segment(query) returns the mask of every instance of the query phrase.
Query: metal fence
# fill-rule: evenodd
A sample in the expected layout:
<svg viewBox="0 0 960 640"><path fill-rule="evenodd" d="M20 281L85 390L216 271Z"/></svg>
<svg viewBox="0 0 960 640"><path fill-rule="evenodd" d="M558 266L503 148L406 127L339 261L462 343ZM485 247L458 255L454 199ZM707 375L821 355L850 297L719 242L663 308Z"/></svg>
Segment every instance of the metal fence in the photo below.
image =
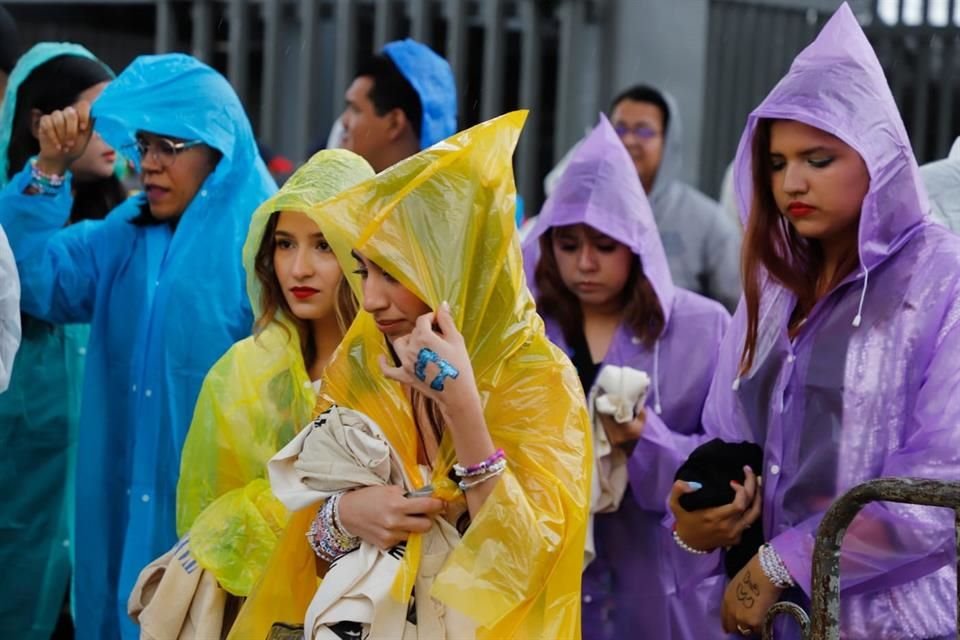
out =
<svg viewBox="0 0 960 640"><path fill-rule="evenodd" d="M700 171L701 182L706 191L717 194L727 165L732 161L747 116L785 73L796 54L810 42L839 3L833 0L711 0L708 38L707 75L703 104L705 112ZM912 141L915 154L921 163L945 156L954 138L960 134L960 118L957 114L960 70L960 2L954 0L862 0L851 2L881 62Z"/></svg>
<svg viewBox="0 0 960 640"><path fill-rule="evenodd" d="M836 500L827 511L818 528L813 557L811 613L809 617L795 604L783 602L771 609L766 618L763 631L763 640L773 640L773 623L777 615L784 614L792 616L803 630L802 638L810 640L840 640L841 601L840 592L840 561L842 541L847 529L861 510L870 503L879 501L946 508L954 511L955 543L960 559L960 483L938 481L919 478L880 478L858 485ZM960 607L960 582L958 582L958 597L957 606ZM960 628L960 608L957 612L958 628Z"/></svg>
<svg viewBox="0 0 960 640"><path fill-rule="evenodd" d="M574 37L570 26L581 14L569 5L585 5L578 1L548 2L528 0L199 0L190 3L168 0L157 0L156 51L188 50L201 59L220 63L256 122L260 138L301 160L326 137L328 129L343 107L343 95L360 60L391 40L409 36L425 43L449 60L459 89L459 124L463 128L515 108L530 108L530 116L516 155L518 188L538 203L540 196L540 179L552 162L554 118L564 103L561 94L575 89L558 77L571 48L563 44Z"/></svg>

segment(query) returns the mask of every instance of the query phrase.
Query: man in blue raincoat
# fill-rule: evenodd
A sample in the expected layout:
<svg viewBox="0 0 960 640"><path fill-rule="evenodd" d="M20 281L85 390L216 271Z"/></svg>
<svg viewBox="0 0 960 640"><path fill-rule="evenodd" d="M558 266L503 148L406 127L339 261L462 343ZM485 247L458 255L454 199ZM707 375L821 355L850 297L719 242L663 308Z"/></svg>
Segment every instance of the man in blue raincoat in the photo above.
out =
<svg viewBox="0 0 960 640"><path fill-rule="evenodd" d="M454 134L457 129L457 98L454 77L449 64L427 46L411 39L387 43L382 52L371 57L360 68L345 95L347 106L341 117L343 129L342 146L362 156L378 172Z"/></svg>
<svg viewBox="0 0 960 640"><path fill-rule="evenodd" d="M175 544L175 493L181 450L204 374L232 343L249 334L252 323L240 253L252 212L276 188L257 151L251 125L234 91L220 74L190 56L171 54L139 57L110 84L93 106L92 117L77 108L40 124L59 132L76 131L82 145L92 126L112 146L139 158L144 192L120 205L104 220L70 225L41 210L12 218L0 210L0 223L6 230L20 269L23 311L54 323L91 323L78 438L75 600L77 638L137 638L137 630L126 614L126 599L140 570ZM70 197L68 186L59 197Z"/></svg>

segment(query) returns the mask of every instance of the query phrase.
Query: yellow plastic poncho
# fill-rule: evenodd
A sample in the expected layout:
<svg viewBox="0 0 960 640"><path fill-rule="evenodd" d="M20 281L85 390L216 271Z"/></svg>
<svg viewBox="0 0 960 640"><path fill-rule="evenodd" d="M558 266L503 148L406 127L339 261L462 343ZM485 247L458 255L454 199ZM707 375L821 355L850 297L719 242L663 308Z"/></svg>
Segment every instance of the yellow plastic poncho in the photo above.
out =
<svg viewBox="0 0 960 640"><path fill-rule="evenodd" d="M511 157L527 113L517 111L476 126L406 160L310 212L325 231L344 271L355 268L351 248L363 253L433 308L448 300L470 354L493 443L505 450L510 466L437 577L430 595L476 621L479 638L580 638L580 583L588 508L591 450L585 401L574 369L565 356L548 341L523 276L520 250L513 220L515 196ZM322 393L335 403L365 413L380 426L405 463L408 478L420 478L416 464L417 438L409 401L401 386L383 377L376 359L388 349L370 314L361 311L324 374ZM301 624L316 583L311 551L302 535L314 509L296 514L260 586L253 593L233 630L232 638L264 638L274 621ZM432 481L442 499L462 499L448 477L455 455L448 433L442 441ZM408 542L403 569L393 589L394 598L408 598L420 557L420 537L415 535Z"/></svg>
<svg viewBox="0 0 960 640"><path fill-rule="evenodd" d="M189 531L191 550L201 567L214 573L221 585L232 594L246 596L264 568L289 515L272 494L266 475L266 462L317 414L318 401L303 360L297 330L281 310L272 321L261 333L238 342L211 368L204 381L182 454L177 496L177 530L181 536ZM303 211L374 175L366 161L347 150L319 151L254 213L243 250L248 292L256 316L261 314L261 288L253 268L270 215L278 211Z"/></svg>

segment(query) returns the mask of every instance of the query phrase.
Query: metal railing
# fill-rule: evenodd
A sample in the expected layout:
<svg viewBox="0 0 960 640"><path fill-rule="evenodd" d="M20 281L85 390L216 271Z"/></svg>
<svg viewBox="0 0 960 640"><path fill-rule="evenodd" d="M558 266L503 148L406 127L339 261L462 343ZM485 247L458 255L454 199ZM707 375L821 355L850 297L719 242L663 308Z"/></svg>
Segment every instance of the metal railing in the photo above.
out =
<svg viewBox="0 0 960 640"><path fill-rule="evenodd" d="M946 482L916 478L879 478L854 487L831 505L820 524L815 542L813 563L811 613L809 620L804 610L793 603L779 603L770 609L764 623L763 640L772 640L774 622L778 615L789 614L800 624L805 640L840 640L840 572L841 544L847 529L862 508L871 503L879 501L948 508L954 510L959 562L960 558L960 482ZM960 597L958 597L958 628L960 628Z"/></svg>

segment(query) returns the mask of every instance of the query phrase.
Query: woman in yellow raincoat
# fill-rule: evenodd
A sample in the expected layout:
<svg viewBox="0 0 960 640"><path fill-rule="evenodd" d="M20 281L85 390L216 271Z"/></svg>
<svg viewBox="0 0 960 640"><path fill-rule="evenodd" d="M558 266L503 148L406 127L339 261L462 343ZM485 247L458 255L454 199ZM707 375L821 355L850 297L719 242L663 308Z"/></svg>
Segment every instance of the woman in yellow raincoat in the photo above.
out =
<svg viewBox="0 0 960 640"><path fill-rule="evenodd" d="M513 217L515 192L510 159L526 115L517 111L464 131L400 163L368 181L308 210L329 240L344 270L357 268L364 280L358 292L364 306L324 374L320 393L334 404L358 411L379 426L412 482L432 485L432 496L444 502L447 513L467 512L468 527L443 564L426 597L471 619L478 638L580 638L580 586L588 505L591 452L585 404L574 369L565 356L548 341L525 283ZM315 556L303 533L319 513L315 505L295 513L260 585L255 588L233 630L232 638L286 637L284 629L303 624L305 611L317 587ZM389 595L402 603L410 599L421 556L420 524L403 502L424 500L404 497L390 487L373 487L344 493L338 514L344 529L381 548L406 537L406 550ZM455 477L485 461L499 473L472 474L458 487Z"/></svg>
<svg viewBox="0 0 960 640"><path fill-rule="evenodd" d="M331 150L318 152L254 213L243 252L249 297L257 319L254 335L237 343L213 366L205 379L183 451L177 497L177 527L179 536L189 533L191 553L202 568L214 573L221 586L233 595L246 596L268 560L287 519L286 509L272 496L266 477L266 461L319 412L315 384L357 311L355 299L319 227L303 211L374 175L366 161L349 151Z"/></svg>

